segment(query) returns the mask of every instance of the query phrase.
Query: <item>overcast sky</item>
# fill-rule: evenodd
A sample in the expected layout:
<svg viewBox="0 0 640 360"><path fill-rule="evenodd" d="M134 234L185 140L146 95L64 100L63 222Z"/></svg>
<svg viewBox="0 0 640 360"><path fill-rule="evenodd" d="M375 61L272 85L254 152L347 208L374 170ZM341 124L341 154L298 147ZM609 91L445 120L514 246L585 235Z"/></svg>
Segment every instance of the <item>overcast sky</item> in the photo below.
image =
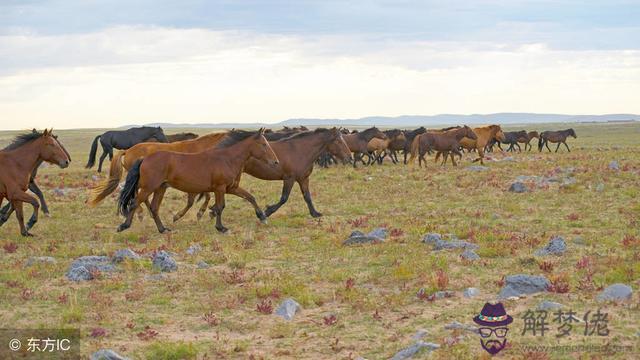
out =
<svg viewBox="0 0 640 360"><path fill-rule="evenodd" d="M154 122L273 122L290 118L355 118L373 115L393 116L409 114L527 112L581 114L640 113L640 1L517 1L480 0L472 1L323 1L73 0L0 0L0 129L106 127Z"/></svg>

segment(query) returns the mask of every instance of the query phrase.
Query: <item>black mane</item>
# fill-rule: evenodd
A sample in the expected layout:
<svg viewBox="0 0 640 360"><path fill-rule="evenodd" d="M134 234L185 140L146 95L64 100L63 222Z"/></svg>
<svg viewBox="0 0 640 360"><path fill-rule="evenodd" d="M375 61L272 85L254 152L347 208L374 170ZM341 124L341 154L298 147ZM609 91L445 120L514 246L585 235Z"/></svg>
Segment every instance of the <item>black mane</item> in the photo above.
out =
<svg viewBox="0 0 640 360"><path fill-rule="evenodd" d="M227 133L227 134L222 141L220 141L216 147L218 148L222 148L230 146L242 141L258 133L255 131L232 130Z"/></svg>
<svg viewBox="0 0 640 360"><path fill-rule="evenodd" d="M34 131L26 133L22 134L21 134L15 137L11 144L10 144L2 150L13 150L41 137L45 134L40 132Z"/></svg>
<svg viewBox="0 0 640 360"><path fill-rule="evenodd" d="M331 129L322 128L318 128L312 131L307 131L296 133L280 140L289 140L302 138L307 137L311 135L322 133L329 133Z"/></svg>

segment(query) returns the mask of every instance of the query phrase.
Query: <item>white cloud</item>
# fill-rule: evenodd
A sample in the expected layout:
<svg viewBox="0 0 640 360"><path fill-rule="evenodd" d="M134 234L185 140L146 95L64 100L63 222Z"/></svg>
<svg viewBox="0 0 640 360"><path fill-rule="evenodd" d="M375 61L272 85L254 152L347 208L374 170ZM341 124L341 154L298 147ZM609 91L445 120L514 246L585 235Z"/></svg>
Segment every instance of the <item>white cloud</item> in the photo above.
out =
<svg viewBox="0 0 640 360"><path fill-rule="evenodd" d="M109 127L125 124L158 121L181 122L274 121L295 117L347 118L374 115L457 113L486 113L504 111L522 111L576 113L640 112L637 96L640 89L640 51L631 50L573 51L552 50L544 43L533 44L436 42L403 41L349 36L288 36L190 29L118 27L88 34L51 36L0 36L0 87L0 111L3 115L1 128L56 127Z"/></svg>

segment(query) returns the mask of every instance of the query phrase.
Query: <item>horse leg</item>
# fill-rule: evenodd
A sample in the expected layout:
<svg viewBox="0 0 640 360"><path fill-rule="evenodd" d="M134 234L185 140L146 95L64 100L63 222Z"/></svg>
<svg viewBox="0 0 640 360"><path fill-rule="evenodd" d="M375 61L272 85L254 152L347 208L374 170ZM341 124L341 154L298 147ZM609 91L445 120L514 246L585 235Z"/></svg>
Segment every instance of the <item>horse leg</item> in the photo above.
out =
<svg viewBox="0 0 640 360"><path fill-rule="evenodd" d="M544 142L544 146L549 150L547 151L551 152L551 150L548 145L548 140L545 140Z"/></svg>
<svg viewBox="0 0 640 360"><path fill-rule="evenodd" d="M151 194L149 190L139 187L138 192L136 196L135 203L132 207L130 211L127 215L124 222L117 227L117 233L127 229L131 226L134 215L142 203L146 202Z"/></svg>
<svg viewBox="0 0 640 360"><path fill-rule="evenodd" d="M39 200L41 205L41 209L46 216L49 216L49 211L43 194L35 182L33 178L31 178L28 188L31 191L37 196Z"/></svg>
<svg viewBox="0 0 640 360"><path fill-rule="evenodd" d="M311 216L315 218L321 217L323 215L317 211L314 207L309 189L309 178L307 177L298 181L299 187L303 195L303 197L308 207Z"/></svg>
<svg viewBox="0 0 640 360"><path fill-rule="evenodd" d="M262 222L260 223L266 224L267 217L260 207L258 205L256 200L254 196L246 190L238 186L234 188L227 190L227 194L232 194L242 198L249 202L253 207L255 211L256 217Z"/></svg>
<svg viewBox="0 0 640 360"><path fill-rule="evenodd" d="M521 147L520 147L519 143L516 143L516 145L518 148L518 152L521 153L522 151Z"/></svg>
<svg viewBox="0 0 640 360"><path fill-rule="evenodd" d="M211 198L211 197L210 193L206 192L205 191L204 196L203 205L202 205L197 214L197 219L200 220L206 211Z"/></svg>
<svg viewBox="0 0 640 360"><path fill-rule="evenodd" d="M166 184L162 185L162 186L155 190L153 198L150 206L146 200L145 203L149 209L159 232L162 233L169 232L172 230L165 227L162 222L159 216L159 208L162 202L165 193L167 188Z"/></svg>
<svg viewBox="0 0 640 360"><path fill-rule="evenodd" d="M277 211L281 206L287 202L289 196L294 183L294 179L288 178L283 181L283 184L281 198L277 204L267 206L265 210L265 215L268 217Z"/></svg>
<svg viewBox="0 0 640 360"><path fill-rule="evenodd" d="M193 205L195 201L195 198L197 194L192 193L188 193L188 197L186 206L184 208L174 215L173 220L173 222L175 222L182 218L188 211Z"/></svg>
<svg viewBox="0 0 640 360"><path fill-rule="evenodd" d="M557 145L555 152L557 153L559 148L561 144L561 143L560 141Z"/></svg>
<svg viewBox="0 0 640 360"><path fill-rule="evenodd" d="M14 210L11 204L11 202L8 203L8 204L3 207L0 211L0 226L1 226L7 221ZM0 196L0 200L2 199Z"/></svg>
<svg viewBox="0 0 640 360"><path fill-rule="evenodd" d="M565 141L561 142L564 144L568 151L569 153L570 151L570 150L566 142Z"/></svg>
<svg viewBox="0 0 640 360"><path fill-rule="evenodd" d="M215 198L215 203L210 211L216 216L216 222L215 227L218 232L223 233L227 233L228 229L222 225L221 216L225 206L225 197L224 199L225 193L224 188L220 189L214 190Z"/></svg>
<svg viewBox="0 0 640 360"><path fill-rule="evenodd" d="M21 233L24 236L33 236L27 231L32 228L38 220L39 210L40 205L37 199L23 191L19 191L12 194L11 198L11 202L14 209L16 213L20 227ZM25 227L23 219L23 211L22 204L24 203L30 203L33 208L33 213Z"/></svg>

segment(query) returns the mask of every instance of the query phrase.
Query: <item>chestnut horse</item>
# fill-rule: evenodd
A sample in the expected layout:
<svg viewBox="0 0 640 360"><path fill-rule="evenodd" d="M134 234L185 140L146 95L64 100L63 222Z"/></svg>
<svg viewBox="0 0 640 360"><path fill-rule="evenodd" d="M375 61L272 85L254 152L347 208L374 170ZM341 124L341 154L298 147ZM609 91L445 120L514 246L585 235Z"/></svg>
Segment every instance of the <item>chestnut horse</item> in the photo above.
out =
<svg viewBox="0 0 640 360"><path fill-rule="evenodd" d="M16 213L16 217L20 227L21 236L33 236L28 231L38 220L38 212L40 205L37 199L26 193L30 178L36 168L43 161L55 164L62 168L67 168L71 160L60 143L52 134L52 130L46 130L42 133L32 132L18 136L10 145L0 152L0 200L0 206L4 198L8 199ZM23 214L23 206L25 202L33 206L33 213L25 228Z"/></svg>
<svg viewBox="0 0 640 360"><path fill-rule="evenodd" d="M446 129L439 131L428 131L415 137L412 143L411 150L411 155L409 159L409 164L413 166L416 155L418 155L419 162L419 166L422 167L422 161L425 161L426 167L426 160L423 155L434 150L438 152L436 156L436 163L441 153L444 154L442 165L444 165L448 156L450 155L453 165L457 166L452 154L462 155L459 150L460 146L460 142L463 138L478 139L472 129L465 125L462 127L455 127Z"/></svg>
<svg viewBox="0 0 640 360"><path fill-rule="evenodd" d="M222 225L221 216L225 206L225 193L234 194L243 198L253 205L257 218L265 222L266 217L251 194L239 186L242 171L251 156L272 165L278 165L278 159L263 134L265 129L260 129L257 133L236 130L228 133L226 138L215 147L195 154L161 151L150 155L136 162L127 175L126 181L119 198L118 205L120 213L127 218L116 230L121 231L130 228L135 210L144 202L150 211L160 234L169 231L162 223L159 217L159 209L166 190L170 186L189 194L211 192L215 192L215 205L211 208L212 216L216 216L215 228L222 233L229 230ZM151 194L155 194L150 205L148 199Z"/></svg>
<svg viewBox="0 0 640 360"><path fill-rule="evenodd" d="M170 143L148 142L138 144L126 150L118 152L111 161L108 179L91 190L91 194L87 204L90 206L95 206L105 198L116 190L122 176L123 169L130 170L135 163L143 158L159 151L168 151L188 153L197 153L213 147L221 141L227 134L226 132L219 132L201 136L195 139L181 141Z"/></svg>
<svg viewBox="0 0 640 360"><path fill-rule="evenodd" d="M403 162L406 166L407 162L407 154L410 154L411 150L411 145L414 139L417 135L422 134L426 132L426 128L422 126L418 128L410 131L408 130L404 131L405 137L405 141L402 151L403 149Z"/></svg>
<svg viewBox="0 0 640 360"><path fill-rule="evenodd" d="M392 130L387 130L383 132L387 138L383 139L374 138L368 143L367 147L369 159L368 165L375 163L382 164L383 160L386 155L387 151L391 152L390 147L402 149L406 140L404 133L400 130L394 129ZM394 159L392 155L390 155L393 163L397 163L397 159Z"/></svg>
<svg viewBox="0 0 640 360"><path fill-rule="evenodd" d="M575 132L572 128L564 130L558 131L545 131L540 134L538 144L539 151L542 151L544 145L551 153L551 151L547 142L558 143L555 152L557 152L561 144L564 144L568 151L571 152L566 142L567 137L571 136L574 138L578 138Z"/></svg>
<svg viewBox="0 0 640 360"><path fill-rule="evenodd" d="M500 126L501 125L487 125L489 126L477 127L473 128L473 130L476 135L477 139L464 138L460 141L460 145L467 150L471 150L476 149L479 155L478 158L473 160L473 162L480 161L483 165L484 152L485 146L489 143L491 139L495 139L499 141L504 141L505 139L504 134Z"/></svg>
<svg viewBox="0 0 640 360"><path fill-rule="evenodd" d="M368 153L367 146L371 139L375 138L382 139L386 139L386 135L380 131L377 127L374 126L361 132L357 132L349 134L343 136L344 141L345 141L352 153L354 153L353 167L355 168L358 160L364 164L365 164L363 158L362 160L363 155Z"/></svg>

